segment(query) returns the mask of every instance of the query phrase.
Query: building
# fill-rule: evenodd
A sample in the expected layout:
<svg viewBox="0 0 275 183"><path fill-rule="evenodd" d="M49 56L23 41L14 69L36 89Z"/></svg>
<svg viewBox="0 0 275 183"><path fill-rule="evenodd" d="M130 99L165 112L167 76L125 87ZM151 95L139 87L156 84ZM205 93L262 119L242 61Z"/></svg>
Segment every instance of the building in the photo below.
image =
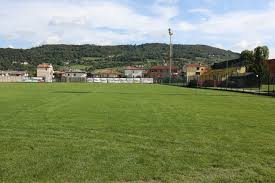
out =
<svg viewBox="0 0 275 183"><path fill-rule="evenodd" d="M17 76L28 77L29 75L27 71L0 71L0 76Z"/></svg>
<svg viewBox="0 0 275 183"><path fill-rule="evenodd" d="M254 78L254 76L252 73L248 73L246 72L246 68L243 62L237 59L233 60L231 60L219 63L214 64L208 71L209 72L204 73L200 76L198 81L197 81L200 86L216 87L219 86L225 86L230 84L230 79L234 78L234 80L240 82L242 78L246 80L250 78ZM233 84L237 86L239 86L239 84L235 83ZM244 83L244 84L241 85L245 85L245 81L241 83Z"/></svg>
<svg viewBox="0 0 275 183"><path fill-rule="evenodd" d="M135 67L129 66L124 69L124 73L125 77L130 78L143 78L144 76L145 69L141 67Z"/></svg>
<svg viewBox="0 0 275 183"><path fill-rule="evenodd" d="M170 76L170 66L155 66L150 69L149 68L148 74L147 72L148 77L156 79L162 79L169 78ZM179 69L177 67L173 66L172 65L171 70L172 78L176 78L178 75Z"/></svg>
<svg viewBox="0 0 275 183"><path fill-rule="evenodd" d="M61 82L63 77L65 74L65 72L63 71L54 71L54 82Z"/></svg>
<svg viewBox="0 0 275 183"><path fill-rule="evenodd" d="M208 72L208 67L204 66L200 64L187 64L184 69L184 74L186 78L187 83L188 83L193 80L198 80L199 77L205 73Z"/></svg>
<svg viewBox="0 0 275 183"><path fill-rule="evenodd" d="M53 80L53 76L54 72L53 67L51 64L43 63L44 64L39 64L37 67L37 77L39 77L44 78L42 79L46 82L52 82Z"/></svg>
<svg viewBox="0 0 275 183"><path fill-rule="evenodd" d="M68 70L70 71L66 71L62 73L61 83L62 82L71 82L82 83L87 81L87 72L79 70ZM60 72L59 74L61 74Z"/></svg>
<svg viewBox="0 0 275 183"><path fill-rule="evenodd" d="M189 84L191 86L213 87L246 88L257 88L259 84L259 79L257 75L255 73L251 72L247 72L247 69L244 62L242 60L238 59L233 59L235 60L230 60L218 63L213 64L210 69L206 72L203 73L195 80L190 79ZM275 81L275 59L270 59L272 60L268 60L269 71L273 81L271 82ZM194 74L195 69L192 70L193 74Z"/></svg>
<svg viewBox="0 0 275 183"><path fill-rule="evenodd" d="M272 79L275 80L275 59L270 59L268 63L269 63L269 68Z"/></svg>
<svg viewBox="0 0 275 183"><path fill-rule="evenodd" d="M110 68L106 68L108 69L99 69L92 72L91 74L93 78L121 78L123 74L116 69Z"/></svg>
<svg viewBox="0 0 275 183"><path fill-rule="evenodd" d="M0 82L23 82L24 79L28 78L28 73L25 71L0 71Z"/></svg>
<svg viewBox="0 0 275 183"><path fill-rule="evenodd" d="M63 75L63 77L70 78L86 78L87 76L87 72L79 70L68 70L70 71L66 71L62 73Z"/></svg>

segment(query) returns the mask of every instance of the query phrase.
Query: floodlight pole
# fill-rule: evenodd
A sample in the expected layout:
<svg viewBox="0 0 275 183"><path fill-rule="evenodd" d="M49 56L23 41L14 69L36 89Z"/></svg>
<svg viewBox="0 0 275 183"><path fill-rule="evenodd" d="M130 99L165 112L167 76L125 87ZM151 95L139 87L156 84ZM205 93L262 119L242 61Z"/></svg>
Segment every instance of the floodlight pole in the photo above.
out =
<svg viewBox="0 0 275 183"><path fill-rule="evenodd" d="M270 61L268 61L268 90L267 88L268 92L268 96L269 95L270 89L270 79L271 75L270 70Z"/></svg>
<svg viewBox="0 0 275 183"><path fill-rule="evenodd" d="M227 71L225 72L227 72L226 85L226 90L228 90L228 84L229 76L229 72L228 59L226 65Z"/></svg>
<svg viewBox="0 0 275 183"><path fill-rule="evenodd" d="M168 29L170 40L170 49L169 64L169 82L171 85L172 73L172 66L173 52L173 48L172 39L173 33L171 29L171 28Z"/></svg>

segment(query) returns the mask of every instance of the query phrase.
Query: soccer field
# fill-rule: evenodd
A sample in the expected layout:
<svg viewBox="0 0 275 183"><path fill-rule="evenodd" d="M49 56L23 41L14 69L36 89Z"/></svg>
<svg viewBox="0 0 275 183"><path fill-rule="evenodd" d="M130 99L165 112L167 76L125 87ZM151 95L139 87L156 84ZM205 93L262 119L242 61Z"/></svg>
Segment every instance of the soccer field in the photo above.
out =
<svg viewBox="0 0 275 183"><path fill-rule="evenodd" d="M219 91L201 90L155 85L123 85L77 84L6 84L0 83L0 182L142 182L271 182L275 182L275 98Z"/></svg>

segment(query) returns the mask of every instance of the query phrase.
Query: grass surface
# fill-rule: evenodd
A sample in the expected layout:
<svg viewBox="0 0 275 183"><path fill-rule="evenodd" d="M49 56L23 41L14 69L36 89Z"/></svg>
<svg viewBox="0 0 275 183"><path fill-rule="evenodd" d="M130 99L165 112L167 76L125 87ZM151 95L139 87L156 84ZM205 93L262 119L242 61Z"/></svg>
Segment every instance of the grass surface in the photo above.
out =
<svg viewBox="0 0 275 183"><path fill-rule="evenodd" d="M188 89L177 87L153 85L100 85L78 84L6 84L0 83L0 182L275 182L275 99L266 97L217 91Z"/></svg>

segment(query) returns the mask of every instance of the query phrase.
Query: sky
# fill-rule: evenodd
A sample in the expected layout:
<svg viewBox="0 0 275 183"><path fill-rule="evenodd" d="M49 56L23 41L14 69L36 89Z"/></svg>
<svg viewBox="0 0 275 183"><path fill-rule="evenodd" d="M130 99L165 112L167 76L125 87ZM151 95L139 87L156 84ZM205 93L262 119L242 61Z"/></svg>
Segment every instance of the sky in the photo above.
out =
<svg viewBox="0 0 275 183"><path fill-rule="evenodd" d="M275 58L275 0L0 0L0 47L5 48L29 48L47 44L88 44L109 45L153 43L157 42L162 43L169 43L168 30L169 26L174 31L173 42L179 44L204 44L238 52L247 49L252 49L257 46L266 45L270 48L271 57Z"/></svg>

